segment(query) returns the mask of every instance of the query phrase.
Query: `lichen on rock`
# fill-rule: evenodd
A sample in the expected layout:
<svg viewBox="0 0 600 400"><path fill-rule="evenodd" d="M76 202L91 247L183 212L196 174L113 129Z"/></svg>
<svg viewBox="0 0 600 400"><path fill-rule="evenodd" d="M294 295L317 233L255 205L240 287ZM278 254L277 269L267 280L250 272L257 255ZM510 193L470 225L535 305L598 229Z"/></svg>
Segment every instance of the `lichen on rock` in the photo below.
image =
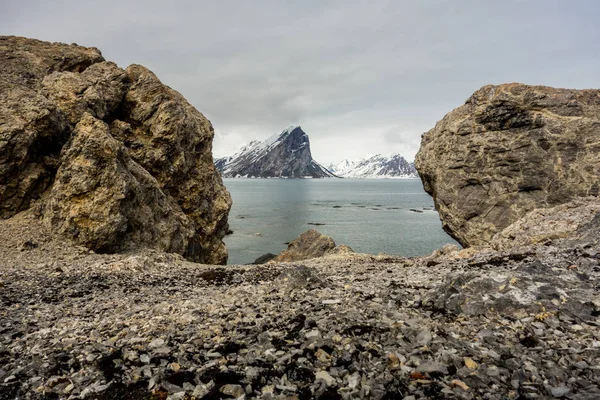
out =
<svg viewBox="0 0 600 400"><path fill-rule="evenodd" d="M432 195L446 231L465 246L488 244L495 235L533 209L559 205L578 197L587 196L599 197L600 191L600 90L572 90L517 84L505 84L497 86L485 86L473 94L465 104L449 113L428 132L424 134L416 162L425 190Z"/></svg>
<svg viewBox="0 0 600 400"><path fill-rule="evenodd" d="M212 154L213 129L211 123L176 91L166 86L150 71L140 65L133 65L124 70L105 60L98 49L15 37L0 37L0 116L3 122L0 126L0 216L8 218L28 208L37 201L46 226L96 251L115 252L140 246L182 254L190 260L213 264L224 264L227 259L227 250L222 240L228 228L227 217L232 202L213 163Z"/></svg>

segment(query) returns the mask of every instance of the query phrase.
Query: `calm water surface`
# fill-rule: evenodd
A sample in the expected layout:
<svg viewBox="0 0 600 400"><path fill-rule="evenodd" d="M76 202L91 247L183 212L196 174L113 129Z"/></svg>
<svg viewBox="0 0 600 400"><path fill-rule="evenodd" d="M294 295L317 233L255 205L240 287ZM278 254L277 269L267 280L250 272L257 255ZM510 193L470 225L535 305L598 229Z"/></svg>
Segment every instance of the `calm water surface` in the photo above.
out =
<svg viewBox="0 0 600 400"><path fill-rule="evenodd" d="M224 183L232 196L233 204L229 218L230 228L235 232L225 238L229 253L229 264L248 264L267 252L278 254L287 247L285 243L294 239L306 230L314 228L331 237L339 244L350 245L356 252L375 254L382 253L406 256L426 255L445 244L457 243L443 231L437 212L433 210L433 200L424 191L419 179L392 180L327 179L224 179ZM423 214L414 212L409 209L423 210ZM315 226L310 223L325 225Z"/></svg>

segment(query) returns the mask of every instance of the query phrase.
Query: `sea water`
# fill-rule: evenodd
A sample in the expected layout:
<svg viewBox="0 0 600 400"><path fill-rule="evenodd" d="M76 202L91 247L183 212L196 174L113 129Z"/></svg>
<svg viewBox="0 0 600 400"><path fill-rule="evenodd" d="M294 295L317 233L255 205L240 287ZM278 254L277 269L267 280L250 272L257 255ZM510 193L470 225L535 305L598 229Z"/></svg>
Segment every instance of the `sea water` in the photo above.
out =
<svg viewBox="0 0 600 400"><path fill-rule="evenodd" d="M265 253L278 253L287 248L286 243L291 241L307 230L313 228L333 238L337 244L346 244L357 252L373 254L381 253L404 256L426 255L448 243L458 244L442 230L438 214L435 210L432 198L424 192L420 179L381 179L377 180L353 179L223 179L225 184L233 199L233 204L229 217L230 228L234 233L224 238L229 252L229 264L241 264L250 263Z"/></svg>

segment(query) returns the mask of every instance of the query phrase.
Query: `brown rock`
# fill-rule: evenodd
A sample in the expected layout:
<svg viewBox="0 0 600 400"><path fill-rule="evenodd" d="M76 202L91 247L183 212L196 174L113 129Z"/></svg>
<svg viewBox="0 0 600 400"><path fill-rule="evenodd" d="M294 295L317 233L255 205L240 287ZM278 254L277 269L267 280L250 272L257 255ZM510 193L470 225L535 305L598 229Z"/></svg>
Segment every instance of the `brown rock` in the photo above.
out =
<svg viewBox="0 0 600 400"><path fill-rule="evenodd" d="M182 254L188 242L194 235L193 225L177 205L161 191L155 179L129 156L124 145L110 135L108 125L86 113L75 128L73 141L63 154L63 163L58 171L47 201L44 213L44 222L49 228L72 237L76 242L99 252L115 252L139 245Z"/></svg>
<svg viewBox="0 0 600 400"><path fill-rule="evenodd" d="M58 167L60 150L70 136L70 130L67 119L56 105L35 91L24 86L11 85L0 80L0 130L0 218L7 218L29 207L32 201L38 199L51 184Z"/></svg>
<svg viewBox="0 0 600 400"><path fill-rule="evenodd" d="M600 214L600 200L594 196L585 198L579 198L565 204L550 208L540 208L532 211L494 236L491 246L499 250L508 249L517 245L525 246L568 238L575 238L586 239L585 229L599 224L594 225L592 220ZM598 241L600 237L594 233L587 235Z"/></svg>
<svg viewBox="0 0 600 400"><path fill-rule="evenodd" d="M600 192L600 100L600 90L570 90L518 84L506 84L498 86L485 86L472 95L465 104L446 115L435 127L423 136L421 148L416 158L416 166L427 192L432 195L446 231L465 246L486 244L496 234L533 209L559 205L580 196L598 196Z"/></svg>
<svg viewBox="0 0 600 400"><path fill-rule="evenodd" d="M227 249L221 240L225 235L228 229L227 217L231 206L231 197L223 186L221 176L214 167L212 155L212 140L215 133L210 122L177 92L162 84L152 72L140 65L130 65L126 71L129 79L132 83L125 97L121 112L123 116L122 120L129 125L120 136L128 148L132 158L154 176L164 192L175 199L183 211L195 225L196 233L185 254L188 258L214 264L225 263L227 258Z"/></svg>
<svg viewBox="0 0 600 400"><path fill-rule="evenodd" d="M232 201L213 165L212 152L213 128L208 120L175 91L164 85L146 68L135 64L124 70L104 60L97 49L14 37L0 37L0 196L0 217L7 218L30 207L33 200L42 199L44 222L49 228L71 237L94 250L111 252L141 246L180 253L191 260L208 263L225 263L228 255L222 240L228 228L227 216Z"/></svg>
<svg viewBox="0 0 600 400"><path fill-rule="evenodd" d="M322 234L316 230L312 229L303 233L289 244L287 249L274 258L273 261L278 262L283 262L296 261L325 256L336 247L334 240L332 238Z"/></svg>

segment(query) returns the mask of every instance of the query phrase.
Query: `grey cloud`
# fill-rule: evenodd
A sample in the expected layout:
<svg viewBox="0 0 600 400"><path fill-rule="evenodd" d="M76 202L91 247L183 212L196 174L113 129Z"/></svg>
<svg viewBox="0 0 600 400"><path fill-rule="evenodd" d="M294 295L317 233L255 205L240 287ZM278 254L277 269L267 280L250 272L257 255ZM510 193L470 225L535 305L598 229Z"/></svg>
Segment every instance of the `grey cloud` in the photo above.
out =
<svg viewBox="0 0 600 400"><path fill-rule="evenodd" d="M4 0L0 20L4 33L99 47L107 58L123 66L133 63L145 64L167 84L178 90L212 121L216 130L215 153L225 154L247 141L268 136L292 124L301 124L311 137L313 152L323 162L358 156L366 152L404 152L407 158L413 158L422 133L432 127L445 113L458 106L474 91L484 84L517 81L533 84L580 88L600 86L600 53L597 49L600 33L597 22L600 6L596 1L559 2L546 0L486 2L476 0L388 1L186 1L169 2L150 0L138 3L108 0L101 2Z"/></svg>

